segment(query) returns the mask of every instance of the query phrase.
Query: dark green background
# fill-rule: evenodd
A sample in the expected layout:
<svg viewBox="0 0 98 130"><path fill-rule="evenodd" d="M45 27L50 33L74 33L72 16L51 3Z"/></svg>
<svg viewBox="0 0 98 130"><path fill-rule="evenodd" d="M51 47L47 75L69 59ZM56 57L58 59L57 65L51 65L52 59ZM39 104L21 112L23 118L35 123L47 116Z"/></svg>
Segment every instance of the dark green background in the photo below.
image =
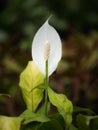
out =
<svg viewBox="0 0 98 130"><path fill-rule="evenodd" d="M38 0L0 0L0 93L7 94L11 95L11 98L4 96L0 97L0 114L11 115L11 116L18 115L25 109L25 105L22 98L19 86L19 76L20 74L26 66L28 61L32 60L31 53L31 48L32 42L34 35L39 27L43 24L50 15L52 15L50 22L57 30L62 40L63 48L63 54L62 59L59 65L57 70L50 78L50 83L51 87L60 93L66 94L71 101L76 105L93 109L98 115L98 103L97 105L98 99L98 57L98 32L97 34L98 26L98 4L97 0ZM54 112L55 110L53 107L50 112Z"/></svg>

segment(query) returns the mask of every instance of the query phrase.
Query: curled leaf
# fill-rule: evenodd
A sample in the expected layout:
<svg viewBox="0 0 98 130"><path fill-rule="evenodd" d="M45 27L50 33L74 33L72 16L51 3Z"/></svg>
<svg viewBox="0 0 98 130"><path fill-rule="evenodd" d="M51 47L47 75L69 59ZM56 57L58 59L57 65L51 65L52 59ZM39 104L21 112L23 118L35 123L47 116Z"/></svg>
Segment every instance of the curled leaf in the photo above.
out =
<svg viewBox="0 0 98 130"><path fill-rule="evenodd" d="M52 105L54 105L56 108L57 106L57 108L59 112L63 117L65 121L67 129L69 127L72 121L72 118L73 106L71 102L71 101L68 100L66 96L62 94L58 94L54 92L51 88L48 87L48 93L49 99Z"/></svg>

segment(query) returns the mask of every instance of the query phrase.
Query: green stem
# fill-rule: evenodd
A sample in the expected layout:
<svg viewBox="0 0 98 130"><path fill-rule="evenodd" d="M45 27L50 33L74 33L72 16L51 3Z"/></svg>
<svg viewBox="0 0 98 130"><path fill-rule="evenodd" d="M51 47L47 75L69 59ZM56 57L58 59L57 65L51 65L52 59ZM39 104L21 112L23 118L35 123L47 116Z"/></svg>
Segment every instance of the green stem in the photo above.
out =
<svg viewBox="0 0 98 130"><path fill-rule="evenodd" d="M48 115L48 109L47 111L48 107L48 59L45 64L45 73L46 71L45 80L45 115Z"/></svg>

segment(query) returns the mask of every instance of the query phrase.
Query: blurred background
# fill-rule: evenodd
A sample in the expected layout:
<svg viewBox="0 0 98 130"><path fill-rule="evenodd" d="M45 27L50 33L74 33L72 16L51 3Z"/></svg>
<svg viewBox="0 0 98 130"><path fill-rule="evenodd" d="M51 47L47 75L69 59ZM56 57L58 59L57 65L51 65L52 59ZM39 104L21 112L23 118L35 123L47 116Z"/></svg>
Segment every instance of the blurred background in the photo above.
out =
<svg viewBox="0 0 98 130"><path fill-rule="evenodd" d="M9 94L7 95L0 96L0 115L2 114L7 115L14 116L18 115L26 109L19 86L19 76L26 66L29 60L32 60L31 53L31 47L33 38L38 28L45 22L47 18L51 15L50 24L53 25L58 32L62 40L63 50L63 55L56 72L50 77L50 84L53 89L58 92L66 94L67 96L73 103L75 105L92 109L97 115L98 113L98 70L98 1L96 0L37 0L0 0L0 94Z"/></svg>

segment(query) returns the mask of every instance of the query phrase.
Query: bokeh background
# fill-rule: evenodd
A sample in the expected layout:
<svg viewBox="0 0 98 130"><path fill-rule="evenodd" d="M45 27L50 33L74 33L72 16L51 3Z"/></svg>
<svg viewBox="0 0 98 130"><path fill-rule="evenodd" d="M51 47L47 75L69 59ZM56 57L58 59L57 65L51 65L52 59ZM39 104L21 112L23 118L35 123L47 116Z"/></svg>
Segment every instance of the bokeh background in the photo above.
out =
<svg viewBox="0 0 98 130"><path fill-rule="evenodd" d="M29 60L32 60L31 53L31 48L32 42L34 35L39 27L43 24L50 15L52 15L50 22L57 30L62 40L63 50L63 55L56 72L50 77L50 84L53 89L58 92L66 94L67 96L73 103L75 105L91 109L98 114L98 54L98 1L96 0L36 0L0 0L0 94L7 94L11 96L0 96L0 115L2 114L7 115L14 116L18 115L26 109L19 86L19 76L26 66Z"/></svg>

